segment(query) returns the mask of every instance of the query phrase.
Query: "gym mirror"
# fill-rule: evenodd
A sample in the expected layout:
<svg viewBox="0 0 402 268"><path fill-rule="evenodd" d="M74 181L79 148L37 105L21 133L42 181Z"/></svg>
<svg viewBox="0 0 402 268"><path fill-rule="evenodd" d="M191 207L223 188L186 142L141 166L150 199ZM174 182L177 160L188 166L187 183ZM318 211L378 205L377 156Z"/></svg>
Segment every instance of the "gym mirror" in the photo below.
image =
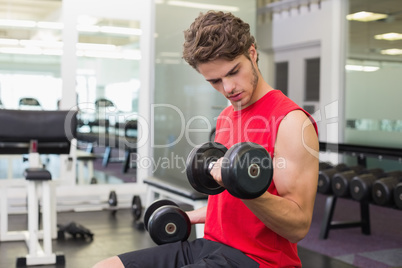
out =
<svg viewBox="0 0 402 268"><path fill-rule="evenodd" d="M348 22L348 50L346 70L346 90L345 94L346 106L346 118L345 139L346 143L398 148L402 147L401 133L402 129L402 108L400 101L402 96L400 86L402 82L402 32L401 24L402 20L402 5L400 0L377 1L373 0L355 0L349 1Z"/></svg>

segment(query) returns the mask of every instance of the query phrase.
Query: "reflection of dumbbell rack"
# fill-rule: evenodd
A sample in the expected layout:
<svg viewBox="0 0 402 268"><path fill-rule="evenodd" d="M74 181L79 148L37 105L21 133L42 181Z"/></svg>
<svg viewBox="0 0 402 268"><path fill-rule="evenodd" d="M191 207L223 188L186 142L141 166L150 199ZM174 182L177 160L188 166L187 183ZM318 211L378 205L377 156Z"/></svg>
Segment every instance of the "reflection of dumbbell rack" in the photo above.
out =
<svg viewBox="0 0 402 268"><path fill-rule="evenodd" d="M349 198L348 194L343 194L343 196L339 193L333 193L332 186L336 187L335 185L331 185L331 190L325 189L326 190L320 189L320 181L318 191L328 195L326 201L324 214L320 233L319 235L320 239L327 239L330 229L350 228L361 227L362 233L367 235L371 234L370 225L369 204L375 202L370 202L370 199L366 198L362 198L358 201L360 204L360 221L340 222L333 222L332 220L336 205L337 197ZM342 144L333 144L320 142L320 151L349 155L356 157L357 165L363 167L367 167L367 158L388 159L394 160L402 162L402 151L398 149L378 147L354 145ZM351 175L346 172L350 172L350 168L340 165L339 171L334 172L330 172L332 178L335 174L341 177L343 176L343 180L351 183L350 178L344 178ZM373 175L367 170L364 172L356 171L356 174L360 172L359 176L370 175L374 177L381 177L381 172L372 170ZM333 168L323 163L319 165L323 170ZM398 198L395 195L395 200Z"/></svg>

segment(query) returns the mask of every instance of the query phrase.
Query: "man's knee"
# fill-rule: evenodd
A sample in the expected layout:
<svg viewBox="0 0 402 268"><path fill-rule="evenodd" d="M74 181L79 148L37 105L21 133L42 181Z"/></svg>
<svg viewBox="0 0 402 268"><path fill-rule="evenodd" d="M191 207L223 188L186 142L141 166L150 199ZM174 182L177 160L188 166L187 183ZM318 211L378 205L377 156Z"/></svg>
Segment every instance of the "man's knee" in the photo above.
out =
<svg viewBox="0 0 402 268"><path fill-rule="evenodd" d="M92 268L124 268L124 266L121 261L119 257L115 256L101 261L94 265Z"/></svg>

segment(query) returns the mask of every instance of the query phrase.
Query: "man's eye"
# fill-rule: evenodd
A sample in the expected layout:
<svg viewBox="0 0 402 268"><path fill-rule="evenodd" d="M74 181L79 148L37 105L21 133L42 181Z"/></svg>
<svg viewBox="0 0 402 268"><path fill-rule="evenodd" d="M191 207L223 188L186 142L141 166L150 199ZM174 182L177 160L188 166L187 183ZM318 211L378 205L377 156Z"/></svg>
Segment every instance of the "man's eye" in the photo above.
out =
<svg viewBox="0 0 402 268"><path fill-rule="evenodd" d="M230 73L231 76L232 74L232 76L237 74L238 72L238 70L236 70Z"/></svg>
<svg viewBox="0 0 402 268"><path fill-rule="evenodd" d="M209 82L212 84L216 84L221 80L213 80Z"/></svg>

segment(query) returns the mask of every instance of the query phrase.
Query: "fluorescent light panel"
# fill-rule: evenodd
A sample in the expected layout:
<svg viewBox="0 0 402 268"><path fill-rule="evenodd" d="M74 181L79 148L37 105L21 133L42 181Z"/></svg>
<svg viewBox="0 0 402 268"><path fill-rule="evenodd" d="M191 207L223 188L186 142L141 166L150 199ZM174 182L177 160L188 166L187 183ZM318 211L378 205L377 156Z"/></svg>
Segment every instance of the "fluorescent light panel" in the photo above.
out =
<svg viewBox="0 0 402 268"><path fill-rule="evenodd" d="M0 45L5 45L9 47L0 47L0 53L9 54L38 55L46 55L61 56L63 52L62 50L63 44L62 42L51 41L29 40L5 39L0 39ZM141 51L134 49L122 49L114 45L106 44L79 43L76 45L77 49L77 56L81 56L99 58L117 59L136 60L141 60Z"/></svg>
<svg viewBox="0 0 402 268"><path fill-rule="evenodd" d="M231 12L235 12L239 11L239 7L233 6L220 5L210 4L201 3L184 1L172 1L174 0L167 2L168 5L184 7L201 9L212 10L219 10Z"/></svg>
<svg viewBox="0 0 402 268"><path fill-rule="evenodd" d="M36 27L36 23L35 21L21 20L11 20L1 19L0 22L0 26L18 27L31 28L32 28Z"/></svg>
<svg viewBox="0 0 402 268"><path fill-rule="evenodd" d="M388 15L379 13L375 13L371 12L370 12L363 11L359 12L347 15L346 17L348 20L352 20L364 22L374 21L386 18L388 17Z"/></svg>
<svg viewBox="0 0 402 268"><path fill-rule="evenodd" d="M59 41L54 41L36 40L20 40L19 43L22 46L29 47L33 47L52 48L61 48L63 47L63 43Z"/></svg>
<svg viewBox="0 0 402 268"><path fill-rule="evenodd" d="M138 36L142 34L141 29L133 28L120 27L104 26L100 26L84 24L77 25L77 30L81 32L99 32L115 34L126 35L136 35ZM62 23L56 22L51 22L41 21L39 22L23 20L0 20L0 26L12 27L33 28L37 27L38 28L56 30L61 30L65 27Z"/></svg>
<svg viewBox="0 0 402 268"><path fill-rule="evenodd" d="M15 45L13 46L19 45L19 41L18 39L14 39L0 38L0 45Z"/></svg>
<svg viewBox="0 0 402 268"><path fill-rule="evenodd" d="M105 26L101 26L100 28L100 32L107 33L117 34L126 35L136 35L138 36L142 34L142 33L141 29L131 28L119 27Z"/></svg>
<svg viewBox="0 0 402 268"><path fill-rule="evenodd" d="M63 29L64 27L63 23L56 22L52 22L40 21L41 22L37 22L37 27L40 28L44 29L59 30Z"/></svg>
<svg viewBox="0 0 402 268"><path fill-rule="evenodd" d="M402 38L402 33L398 33L390 32L392 33L387 33L373 36L376 38L374 39L381 40L385 40L390 41L401 40Z"/></svg>
<svg viewBox="0 0 402 268"><path fill-rule="evenodd" d="M77 49L88 50L109 51L113 51L116 49L116 45L106 44L85 43L84 43L79 43L76 45Z"/></svg>
<svg viewBox="0 0 402 268"><path fill-rule="evenodd" d="M390 55L402 55L402 49L399 49L395 48L393 49L389 49L383 50L382 49L381 54Z"/></svg>
<svg viewBox="0 0 402 268"><path fill-rule="evenodd" d="M376 66L372 66L356 65L346 65L345 68L346 70L351 71L358 71L371 72L376 71L380 68Z"/></svg>

